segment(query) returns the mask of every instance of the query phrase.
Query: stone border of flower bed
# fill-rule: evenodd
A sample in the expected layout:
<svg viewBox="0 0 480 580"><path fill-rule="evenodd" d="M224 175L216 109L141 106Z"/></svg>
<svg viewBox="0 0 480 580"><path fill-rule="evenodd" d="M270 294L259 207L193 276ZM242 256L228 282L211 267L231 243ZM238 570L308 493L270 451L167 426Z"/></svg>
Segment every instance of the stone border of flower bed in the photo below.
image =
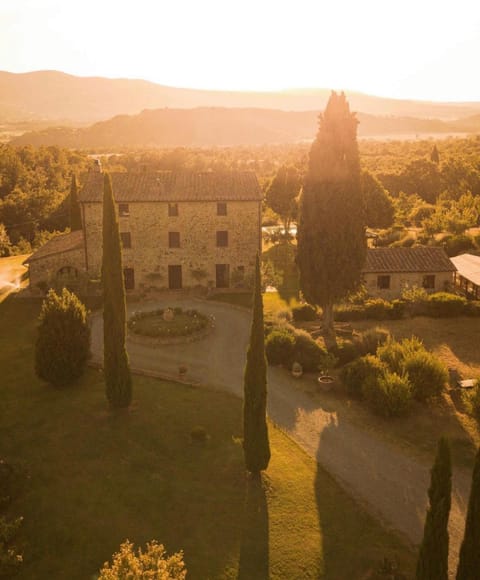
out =
<svg viewBox="0 0 480 580"><path fill-rule="evenodd" d="M199 313L198 314L207 319L207 323L205 327L197 331L187 335L167 336L148 336L134 332L131 328L131 319L138 313L134 313L127 323L128 335L128 340L134 343L150 346L184 344L197 341L202 339L209 335L213 330L215 326L214 322L214 318L215 317ZM143 311L142 314L149 314L158 315L160 311L154 310L150 311Z"/></svg>

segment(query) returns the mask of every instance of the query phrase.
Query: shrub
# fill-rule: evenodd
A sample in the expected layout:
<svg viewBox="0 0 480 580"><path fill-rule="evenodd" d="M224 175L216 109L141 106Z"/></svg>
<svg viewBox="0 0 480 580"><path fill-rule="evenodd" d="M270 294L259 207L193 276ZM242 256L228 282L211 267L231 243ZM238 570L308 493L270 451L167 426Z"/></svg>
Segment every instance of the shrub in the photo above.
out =
<svg viewBox="0 0 480 580"><path fill-rule="evenodd" d="M268 362L272 365L286 364L290 366L293 359L295 343L295 338L293 333L286 327L274 327L265 340L265 351Z"/></svg>
<svg viewBox="0 0 480 580"><path fill-rule="evenodd" d="M293 359L302 365L304 372L313 372L317 371L322 359L322 356L325 356L326 352L307 332L299 330L295 332L294 342Z"/></svg>
<svg viewBox="0 0 480 580"><path fill-rule="evenodd" d="M416 399L423 402L432 397L437 396L443 391L445 384L448 380L448 372L444 365L432 354L426 351L418 351L412 353L404 359L403 367L408 376L413 388L413 394Z"/></svg>
<svg viewBox="0 0 480 580"><path fill-rule="evenodd" d="M39 319L39 324L35 355L35 369L38 377L54 385L59 386L70 384L81 376L84 371L90 352L90 329L88 325L86 309L77 296L64 288L59 296L53 289L49 291L43 303Z"/></svg>
<svg viewBox="0 0 480 580"><path fill-rule="evenodd" d="M366 330L358 335L358 336L355 340L355 346L358 353L361 356L369 354L375 354L378 347L385 343L390 336L390 334L388 330L382 327L375 327Z"/></svg>
<svg viewBox="0 0 480 580"><path fill-rule="evenodd" d="M413 337L410 339L403 339L400 343L389 337L386 342L377 348L377 355L380 359L387 364L391 371L401 374L404 370L404 362L407 357L419 351L426 352L422 342L417 337Z"/></svg>
<svg viewBox="0 0 480 580"><path fill-rule="evenodd" d="M387 371L379 376L377 380L367 380L364 384L362 390L362 394L375 413L385 417L395 417L403 415L408 411L412 401L412 387L407 375L400 375L394 372Z"/></svg>
<svg viewBox="0 0 480 580"><path fill-rule="evenodd" d="M306 303L292 308L292 315L295 322L307 321L311 321L316 320L318 316L316 308Z"/></svg>
<svg viewBox="0 0 480 580"><path fill-rule="evenodd" d="M413 388L413 395L419 401L425 401L430 398L438 395L443 391L445 384L448 380L448 372L444 365L434 356L428 352L423 352L419 351L410 355L404 362L404 368L407 373Z"/></svg>
<svg viewBox="0 0 480 580"><path fill-rule="evenodd" d="M403 319L407 311L406 304L403 300L398 299L394 299L391 303L392 309L390 313L390 318L393 319Z"/></svg>
<svg viewBox="0 0 480 580"><path fill-rule="evenodd" d="M343 322L363 320L365 317L365 309L363 305L351 304L343 304L335 307L335 320L339 322Z"/></svg>
<svg viewBox="0 0 480 580"><path fill-rule="evenodd" d="M179 552L167 557L164 546L156 541L149 542L144 552L140 547L136 552L133 544L127 540L120 547L120 551L114 554L111 565L106 561L98 576L98 580L121 580L129 578L154 578L157 580L184 580L187 573L183 559L183 553Z"/></svg>
<svg viewBox="0 0 480 580"><path fill-rule="evenodd" d="M426 308L426 314L433 317L454 317L459 316L465 313L467 301L464 297L445 292L438 292L428 296L425 306Z"/></svg>
<svg viewBox="0 0 480 580"><path fill-rule="evenodd" d="M453 236L445 241L445 251L449 257L455 256L466 252L474 248L474 243L472 237L463 234Z"/></svg>
<svg viewBox="0 0 480 580"><path fill-rule="evenodd" d="M337 339L337 345L331 350L337 359L337 363L340 367L356 359L359 355L356 344L351 340L341 339Z"/></svg>
<svg viewBox="0 0 480 580"><path fill-rule="evenodd" d="M362 389L366 382L371 381L376 382L381 375L385 373L388 369L387 365L376 357L372 355L369 355L359 358L348 364L342 369L341 378L349 394L359 398L363 397Z"/></svg>
<svg viewBox="0 0 480 580"><path fill-rule="evenodd" d="M462 401L465 407L465 410L470 414L480 423L480 381L477 381L475 387L471 390L462 390L461 397L462 395Z"/></svg>
<svg viewBox="0 0 480 580"><path fill-rule="evenodd" d="M465 315L469 316L474 317L480 316L480 301L476 300L470 300L465 304L464 311Z"/></svg>
<svg viewBox="0 0 480 580"><path fill-rule="evenodd" d="M366 318L378 320L383 320L390 317L392 309L391 303L383 299L379 298L370 299L365 302L365 314Z"/></svg>

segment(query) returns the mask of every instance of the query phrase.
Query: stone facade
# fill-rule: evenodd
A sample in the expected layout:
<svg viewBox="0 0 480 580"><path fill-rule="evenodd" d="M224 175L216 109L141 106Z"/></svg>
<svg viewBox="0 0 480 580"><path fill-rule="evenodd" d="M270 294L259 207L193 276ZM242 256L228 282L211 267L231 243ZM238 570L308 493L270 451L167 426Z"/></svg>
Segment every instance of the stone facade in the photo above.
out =
<svg viewBox="0 0 480 580"><path fill-rule="evenodd" d="M48 242L24 262L29 265L29 282L31 291L41 293L48 287L58 288L67 287L73 290L83 289L86 283L87 276L85 262L85 254L83 242L83 232L79 231L60 235Z"/></svg>
<svg viewBox="0 0 480 580"><path fill-rule="evenodd" d="M217 265L229 265L228 287L233 286L241 274L247 279L253 275L256 254L260 249L261 216L259 201L225 201L227 215L217 215L217 201L184 201L177 203L178 215L169 217L169 202L128 202L128 216L119 217L120 234L130 234L130 248L123 247L123 267L133 270L134 289L167 288L172 286L172 275L169 271L169 266L181 266L181 288L200 286L218 287ZM83 210L85 224L87 264L90 277L100 277L102 254L102 205L98 203L84 203ZM217 232L227 232L227 246L217 246ZM178 233L178 247L170 247L169 233Z"/></svg>
<svg viewBox="0 0 480 580"><path fill-rule="evenodd" d="M415 246L410 248L399 247L371 248L367 249L366 262L362 271L362 278L367 291L370 296L383 298L389 300L401 297L403 290L407 288L422 288L431 293L452 290L454 278L455 267L442 248L436 247Z"/></svg>
<svg viewBox="0 0 480 580"><path fill-rule="evenodd" d="M428 272L422 273L414 272L388 273L380 272L378 273L369 273L363 275L363 280L368 293L371 297L380 297L388 300L400 298L404 289L416 287L420 288L424 287L428 293L452 290L453 276L453 272ZM385 276L388 276L388 285L386 282ZM385 288L386 284L390 287Z"/></svg>
<svg viewBox="0 0 480 580"><path fill-rule="evenodd" d="M261 252L261 192L255 175L250 172L235 172L175 173L169 172L145 173L115 173L111 175L123 247L123 265L126 289L130 292L141 292L153 289L173 289L199 287L222 288L246 287L253 279L256 252ZM53 286L53 280L68 273L92 281L100 281L102 258L103 173L97 171L89 173L79 194L82 215L83 231L56 237L29 258L31 287L47 284Z"/></svg>

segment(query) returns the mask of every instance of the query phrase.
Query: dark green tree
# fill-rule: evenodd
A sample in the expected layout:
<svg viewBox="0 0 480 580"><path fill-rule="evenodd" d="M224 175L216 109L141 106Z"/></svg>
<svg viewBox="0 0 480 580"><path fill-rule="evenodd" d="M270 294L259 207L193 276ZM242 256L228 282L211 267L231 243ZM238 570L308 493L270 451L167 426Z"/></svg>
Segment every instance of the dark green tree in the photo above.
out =
<svg viewBox="0 0 480 580"><path fill-rule="evenodd" d="M451 480L452 476L451 457L449 443L445 438L441 438L438 443L437 453L431 473L431 483L428 491L429 499L429 506L426 516L423 539L420 548L419 557L417 563L416 580L448 580L448 554L449 546L448 523L451 501Z"/></svg>
<svg viewBox="0 0 480 580"><path fill-rule="evenodd" d="M48 293L41 307L35 353L35 369L38 377L56 386L64 386L73 382L83 374L90 351L90 330L87 320L87 315L85 307L76 295L64 288L59 296L52 288Z"/></svg>
<svg viewBox="0 0 480 580"><path fill-rule="evenodd" d="M358 120L350 110L345 95L332 92L324 113L320 115L318 132L310 151L309 166L300 202L300 217L298 227L298 248L297 261L300 273L300 287L308 302L322 307L326 334L333 334L333 305L358 286L366 254L366 245L363 203L361 187L359 157L356 135Z"/></svg>
<svg viewBox="0 0 480 580"><path fill-rule="evenodd" d="M438 165L440 161L439 153L436 145L434 145L431 152L430 156L430 160L434 163Z"/></svg>
<svg viewBox="0 0 480 580"><path fill-rule="evenodd" d="M130 406L132 395L132 381L125 344L126 336L126 309L124 280L122 266L122 259L118 220L116 213L110 176L106 173L104 177L103 222L103 247L102 274L104 306L103 311L104 333L104 368L106 387L106 395L111 407L116 408L123 408Z"/></svg>
<svg viewBox="0 0 480 580"><path fill-rule="evenodd" d="M393 224L394 216L394 208L393 203L382 184L368 171L362 171L361 178L362 192L365 210L365 221L367 226L373 228L388 228Z"/></svg>
<svg viewBox="0 0 480 580"><path fill-rule="evenodd" d="M72 176L70 192L70 225L71 231L82 230L82 223L80 206L78 198L77 183L74 173Z"/></svg>
<svg viewBox="0 0 480 580"><path fill-rule="evenodd" d="M266 204L281 217L285 231L288 232L291 220L296 216L296 198L299 193L301 185L300 177L295 167L282 165L279 169L269 186L266 192Z"/></svg>
<svg viewBox="0 0 480 580"><path fill-rule="evenodd" d="M476 457L472 478L472 483L467 513L465 531L460 553L458 566L456 580L480 580L480 447Z"/></svg>
<svg viewBox="0 0 480 580"><path fill-rule="evenodd" d="M244 437L243 444L246 468L255 476L259 476L260 472L268 467L270 456L268 429L266 419L267 387L267 365L265 355L263 309L259 255L256 259L253 305L253 316L250 336L250 340L244 374L244 406L243 410L244 428Z"/></svg>

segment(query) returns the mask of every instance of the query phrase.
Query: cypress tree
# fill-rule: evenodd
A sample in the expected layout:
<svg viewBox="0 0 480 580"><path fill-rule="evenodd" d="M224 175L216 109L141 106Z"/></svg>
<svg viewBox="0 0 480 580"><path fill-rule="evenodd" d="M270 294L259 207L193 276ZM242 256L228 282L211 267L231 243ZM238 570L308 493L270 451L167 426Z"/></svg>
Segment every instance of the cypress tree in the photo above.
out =
<svg viewBox="0 0 480 580"><path fill-rule="evenodd" d="M85 307L75 294L64 288L59 296L52 288L48 293L42 305L39 321L38 333L35 351L35 368L37 376L55 386L65 386L75 381L83 374L90 352L90 330L87 320L87 313Z"/></svg>
<svg viewBox="0 0 480 580"><path fill-rule="evenodd" d="M416 580L448 580L448 552L449 546L448 523L451 501L451 480L452 474L450 450L448 442L445 438L441 438L438 443L437 453L431 473L431 483L428 491L429 499L429 506L426 516L423 539L420 548L419 557L417 563Z"/></svg>
<svg viewBox="0 0 480 580"><path fill-rule="evenodd" d="M249 344L244 375L244 406L243 410L244 426L244 439L243 444L246 468L250 472L257 477L262 470L267 468L270 458L270 452L266 414L267 388L267 367L265 355L264 337L263 306L261 286L260 263L258 253L256 259L253 305L253 314Z"/></svg>
<svg viewBox="0 0 480 580"><path fill-rule="evenodd" d="M80 205L78 200L77 183L74 173L72 176L70 192L70 225L71 231L82 230L82 225Z"/></svg>
<svg viewBox="0 0 480 580"><path fill-rule="evenodd" d="M467 513L465 531L460 553L456 580L480 580L480 447L476 457L472 478L472 483Z"/></svg>
<svg viewBox="0 0 480 580"><path fill-rule="evenodd" d="M319 129L310 151L309 166L300 201L300 211L298 227L298 248L297 261L300 273L300 287L308 302L322 307L326 334L333 334L333 304L358 286L366 254L365 224L360 176L360 164L356 135L358 120L350 110L345 95L332 92L324 113L319 116Z"/></svg>
<svg viewBox="0 0 480 580"><path fill-rule="evenodd" d="M430 156L430 160L434 163L438 165L440 161L439 153L436 145L434 145L431 152Z"/></svg>
<svg viewBox="0 0 480 580"><path fill-rule="evenodd" d="M106 395L111 407L118 408L127 407L131 404L132 392L132 382L125 344L126 334L126 313L125 290L122 266L122 259L118 220L116 213L110 176L106 173L104 177L103 222L103 248L102 273L104 307L103 311L104 333L104 368L106 387Z"/></svg>

